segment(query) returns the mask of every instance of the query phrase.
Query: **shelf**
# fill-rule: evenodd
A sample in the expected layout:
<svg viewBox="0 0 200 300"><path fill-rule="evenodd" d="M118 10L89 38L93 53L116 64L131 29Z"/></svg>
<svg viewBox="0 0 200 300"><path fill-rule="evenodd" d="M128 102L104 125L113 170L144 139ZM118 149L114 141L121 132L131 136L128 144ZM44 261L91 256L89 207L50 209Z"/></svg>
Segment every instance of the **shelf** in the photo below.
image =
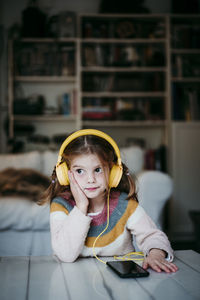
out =
<svg viewBox="0 0 200 300"><path fill-rule="evenodd" d="M171 20L172 19L174 18L181 19L187 19L200 18L200 14L174 14L170 15Z"/></svg>
<svg viewBox="0 0 200 300"><path fill-rule="evenodd" d="M166 92L82 92L82 97L89 97L87 98L94 97L99 97L114 98L118 98L125 97L123 98L140 97L164 97L166 96Z"/></svg>
<svg viewBox="0 0 200 300"><path fill-rule="evenodd" d="M15 81L22 82L51 82L71 82L75 83L77 79L76 78L75 76L15 76L14 79Z"/></svg>
<svg viewBox="0 0 200 300"><path fill-rule="evenodd" d="M96 66L92 66L90 67L81 67L81 71L86 72L166 72L167 69L164 67L106 67Z"/></svg>
<svg viewBox="0 0 200 300"><path fill-rule="evenodd" d="M200 120L184 120L186 121L178 120L173 120L173 122L172 120L173 124L175 124L179 126L183 126L183 125L185 126L186 124L190 126L200 126Z"/></svg>
<svg viewBox="0 0 200 300"><path fill-rule="evenodd" d="M186 78L180 77L182 78L176 77L172 77L171 81L172 80L174 82L184 82L185 83L190 82L188 83L195 82L193 83L198 82L200 82L200 78L198 76L197 78L193 77L192 78L190 77L184 77Z"/></svg>
<svg viewBox="0 0 200 300"><path fill-rule="evenodd" d="M163 19L165 18L165 15L161 14L116 14L118 13L112 14L108 13L104 14L100 13L82 13L78 15L82 18L92 18L99 19L97 18L106 19L110 18L114 19L118 19L123 18L121 19L128 18L133 18L146 20L149 19L154 19L158 18Z"/></svg>
<svg viewBox="0 0 200 300"><path fill-rule="evenodd" d="M171 53L174 54L200 54L200 49L190 49L192 48L185 49L179 48L181 49L174 48L172 50L171 48Z"/></svg>
<svg viewBox="0 0 200 300"><path fill-rule="evenodd" d="M61 38L60 37L58 38L24 38L20 39L20 42L27 43L25 42L30 43L52 43L59 42L57 43L73 42L77 42L77 38L73 38L69 37L70 38L65 37Z"/></svg>
<svg viewBox="0 0 200 300"><path fill-rule="evenodd" d="M76 120L76 116L74 115L65 115L67 116L61 115L14 115L13 118L14 121L22 121L20 122L34 121L49 122L54 121L61 122L66 121L66 122L70 121L74 121Z"/></svg>
<svg viewBox="0 0 200 300"><path fill-rule="evenodd" d="M168 41L164 38L133 38L129 39L111 38L85 38L81 41L83 44L88 43L95 43L120 44L133 44L137 43L141 44L143 43L147 44L158 43L164 43Z"/></svg>
<svg viewBox="0 0 200 300"><path fill-rule="evenodd" d="M107 121L102 120L100 121L88 121L87 120L83 121L83 123L84 126L90 126L109 127L162 127L166 126L166 121L161 120L157 120L153 121L154 120L144 121L122 121L124 120L116 121L109 120Z"/></svg>

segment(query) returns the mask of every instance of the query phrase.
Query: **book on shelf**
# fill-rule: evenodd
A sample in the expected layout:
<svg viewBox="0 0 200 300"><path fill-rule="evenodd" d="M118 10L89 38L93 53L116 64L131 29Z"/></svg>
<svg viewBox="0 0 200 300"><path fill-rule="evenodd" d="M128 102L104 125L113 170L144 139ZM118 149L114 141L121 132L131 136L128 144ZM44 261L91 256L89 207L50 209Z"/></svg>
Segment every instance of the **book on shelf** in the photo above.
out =
<svg viewBox="0 0 200 300"><path fill-rule="evenodd" d="M115 85L115 80L114 75L96 74L86 74L82 79L83 91L86 92L108 92L113 91L114 83Z"/></svg>
<svg viewBox="0 0 200 300"><path fill-rule="evenodd" d="M15 75L22 76L49 76L74 75L75 71L75 48L73 43L44 43L40 42L36 43L32 42L28 43L18 42L14 44L14 69Z"/></svg>
<svg viewBox="0 0 200 300"><path fill-rule="evenodd" d="M172 101L173 119L176 120L184 120L189 121L196 120L200 120L200 90L198 86L192 85L185 85L174 83L172 85Z"/></svg>
<svg viewBox="0 0 200 300"><path fill-rule="evenodd" d="M163 99L140 98L136 98L132 99L132 98L127 99L123 98L118 98L116 101L116 115L118 119L127 120L163 120L164 118L164 112Z"/></svg>
<svg viewBox="0 0 200 300"><path fill-rule="evenodd" d="M192 49L199 48L200 46L199 36L200 32L200 21L197 22L195 26L192 22L187 24L186 24L184 19L183 23L175 24L172 25L172 46L175 48L179 48Z"/></svg>
<svg viewBox="0 0 200 300"><path fill-rule="evenodd" d="M83 17L81 21L82 35L83 38L112 38L121 39L144 38L164 38L166 34L165 26L164 21L162 17L160 19L154 20L150 17L149 19L128 17L105 18L104 16L98 20L95 18L89 16L87 17Z"/></svg>
<svg viewBox="0 0 200 300"><path fill-rule="evenodd" d="M199 96L196 90L188 90L188 96L187 94L188 100L188 120L200 120L200 103Z"/></svg>
<svg viewBox="0 0 200 300"><path fill-rule="evenodd" d="M108 106L87 106L82 109L82 116L84 120L108 120L113 118L113 112L112 112L110 107Z"/></svg>
<svg viewBox="0 0 200 300"><path fill-rule="evenodd" d="M70 75L70 76L75 74L75 46L72 44L61 44L59 48L59 59L60 57L59 63L60 71L60 75L65 76Z"/></svg>
<svg viewBox="0 0 200 300"><path fill-rule="evenodd" d="M63 94L59 97L59 101L58 103L60 114L67 116L72 115L76 115L77 113L77 90L75 89L71 90L73 91L67 92Z"/></svg>
<svg viewBox="0 0 200 300"><path fill-rule="evenodd" d="M101 120L106 120L113 119L115 115L115 111L113 102L111 99L103 98L84 98L83 101L82 116L84 120L96 120L94 119Z"/></svg>
<svg viewBox="0 0 200 300"><path fill-rule="evenodd" d="M110 67L125 67L150 66L165 66L165 61L164 46L163 44L155 45L144 45L124 44L120 45L111 43L112 44L96 44L87 45L83 44L82 56L83 60L83 65L87 67L101 66Z"/></svg>

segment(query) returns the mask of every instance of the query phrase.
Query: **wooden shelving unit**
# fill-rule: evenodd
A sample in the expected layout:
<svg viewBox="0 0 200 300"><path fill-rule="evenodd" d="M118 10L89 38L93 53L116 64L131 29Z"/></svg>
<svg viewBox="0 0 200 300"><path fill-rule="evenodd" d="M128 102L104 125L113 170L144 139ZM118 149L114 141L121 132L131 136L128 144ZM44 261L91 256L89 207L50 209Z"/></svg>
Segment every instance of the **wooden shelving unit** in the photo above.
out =
<svg viewBox="0 0 200 300"><path fill-rule="evenodd" d="M167 58L167 45L168 37L167 20L166 16L160 15L110 15L82 14L79 21L80 25L80 48L81 62L80 73L82 113L82 126L99 128L103 130L111 132L115 135L119 128L123 128L124 134L119 138L124 139L123 144L128 136L134 136L138 128L141 134L145 139L149 134L149 141L152 135L158 134L157 146L163 142L167 143L167 121L169 117L167 108L167 104L169 96L169 86L167 82L169 75L169 62ZM98 116L98 105L100 113L104 107L105 115ZM127 82L120 83L122 77L127 78ZM159 113L154 115L154 108L156 112L156 106L158 106ZM154 89L153 85L156 81L160 81ZM92 115L92 107L95 113ZM90 91L87 86L91 87ZM104 76L105 79L100 79ZM106 87L106 80L108 84Z"/></svg>
<svg viewBox="0 0 200 300"><path fill-rule="evenodd" d="M67 131L73 131L80 128L95 127L115 134L121 127L123 134L120 139L124 145L127 137L138 136L137 132L148 141L147 146L155 148L161 144L169 145L169 135L172 120L178 121L174 115L174 85L185 87L192 84L198 88L200 80L200 75L189 74L185 77L183 63L186 58L193 59L199 57L200 48L188 45L181 45L178 36L186 40L185 35L181 33L190 29L198 31L200 15L187 16L181 15L122 15L80 14L78 18L78 36L71 38L40 38L36 39L28 38L17 41L10 41L9 48L9 77L8 81L9 113L10 118L9 135L12 139L18 135L13 131L16 123L34 124L60 124L60 132ZM53 100L57 94L71 93L71 90L76 90L76 98L72 102L76 102L76 113L72 112L66 116L55 110L53 114L29 115L14 113L14 99L19 96L15 86L22 86L26 98L33 93L43 93L42 86L47 94L45 103L51 105L54 101L54 107L59 104ZM28 45L32 45L40 55L39 45L48 50L50 44L49 52L53 51L54 47L65 45L64 55L69 51L73 52L72 58L67 61L73 67L74 72L63 71L59 73L54 70L41 74L37 73L37 67L31 74L21 67L27 60L26 52L31 53ZM21 65L16 63L16 48L13 52L14 43L23 45L20 49L25 50ZM199 69L199 59L197 59L196 73ZM38 67L37 63L33 62L34 66ZM52 66L48 62L45 66ZM55 52L51 57L55 58ZM41 60L41 55L37 60ZM152 145L151 140L155 141Z"/></svg>
<svg viewBox="0 0 200 300"><path fill-rule="evenodd" d="M199 184L198 179L200 175L200 162L199 157L200 145L199 141L200 131L200 89L199 85L200 81L200 15L170 15L170 34L171 40L169 49L171 65L170 83L171 89L171 96L169 100L169 105L171 105L171 118L169 130L171 137L170 151L171 155L170 163L171 167L170 173L173 177L174 186L173 193L173 197L170 204L170 226L171 230L170 235L175 239L181 238L186 239L192 236L193 229L189 213L190 210L199 210ZM177 215L177 210L180 213Z"/></svg>
<svg viewBox="0 0 200 300"><path fill-rule="evenodd" d="M171 32L171 48L170 48L172 67L171 77L172 95L171 101L172 103L172 121L200 121L200 90L199 86L200 78L200 42L199 38L200 32L200 15L174 15L170 16Z"/></svg>
<svg viewBox="0 0 200 300"><path fill-rule="evenodd" d="M40 125L38 124L49 126L46 134L50 136L52 127L56 124L58 130L57 134L64 131L69 132L73 130L80 129L80 114L78 64L79 63L78 38L64 38L60 39L44 38L28 38L24 39L9 41L9 78L8 82L9 88L9 138L18 138L18 133L14 130L19 124L21 128L31 126L35 128L33 134L40 135ZM23 106L29 102L32 107L41 101L36 97L44 96L45 103L42 111L34 108L34 113L26 112ZM19 139L26 140L27 131L19 133ZM53 128L52 131L55 135L55 130ZM23 103L19 101L26 99Z"/></svg>

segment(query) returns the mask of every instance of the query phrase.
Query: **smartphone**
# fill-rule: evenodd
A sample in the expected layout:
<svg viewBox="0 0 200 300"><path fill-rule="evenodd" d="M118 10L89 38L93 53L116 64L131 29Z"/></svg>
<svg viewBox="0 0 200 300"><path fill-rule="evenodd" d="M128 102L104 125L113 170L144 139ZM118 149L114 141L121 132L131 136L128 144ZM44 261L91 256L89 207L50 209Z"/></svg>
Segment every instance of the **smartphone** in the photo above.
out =
<svg viewBox="0 0 200 300"><path fill-rule="evenodd" d="M117 273L120 277L125 278L132 278L145 277L149 276L149 272L144 269L139 265L133 261L111 261L107 262L107 264L113 271Z"/></svg>

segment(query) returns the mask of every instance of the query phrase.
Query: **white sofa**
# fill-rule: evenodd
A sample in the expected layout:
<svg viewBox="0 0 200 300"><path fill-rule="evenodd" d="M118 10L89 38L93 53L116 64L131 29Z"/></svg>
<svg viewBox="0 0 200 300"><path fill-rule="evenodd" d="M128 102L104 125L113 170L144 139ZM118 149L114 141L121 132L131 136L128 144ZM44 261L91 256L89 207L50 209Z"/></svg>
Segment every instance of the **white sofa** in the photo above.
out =
<svg viewBox="0 0 200 300"><path fill-rule="evenodd" d="M0 197L0 256L50 255L52 253L49 228L49 205L39 206L30 200L14 196ZM130 172L137 173L137 185L139 201L158 226L162 228L162 213L163 207L166 201L170 196L172 192L172 181L170 177L162 172L154 171L143 171L144 162L144 158L142 150L134 147L129 148L122 148L121 152L123 160L130 168ZM17 154L0 154L0 171L8 167L19 168L31 168L44 174L50 176L57 159L57 153L49 151L42 152L34 151L29 153Z"/></svg>

